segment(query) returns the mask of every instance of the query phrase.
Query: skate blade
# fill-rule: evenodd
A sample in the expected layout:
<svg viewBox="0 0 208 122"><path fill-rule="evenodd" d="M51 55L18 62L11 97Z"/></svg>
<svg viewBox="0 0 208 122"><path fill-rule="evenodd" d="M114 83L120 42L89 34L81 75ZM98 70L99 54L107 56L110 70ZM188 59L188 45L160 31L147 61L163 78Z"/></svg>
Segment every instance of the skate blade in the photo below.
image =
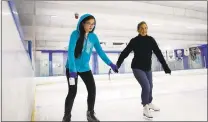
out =
<svg viewBox="0 0 208 122"><path fill-rule="evenodd" d="M101 122L99 121L98 121L90 119L87 118L88 122Z"/></svg>
<svg viewBox="0 0 208 122"><path fill-rule="evenodd" d="M148 118L144 116L143 117L143 121L153 121L153 118Z"/></svg>
<svg viewBox="0 0 208 122"><path fill-rule="evenodd" d="M161 110L155 110L150 108L149 110L156 112L159 112Z"/></svg>
<svg viewBox="0 0 208 122"><path fill-rule="evenodd" d="M142 115L148 119L152 119L154 117L149 117L144 114Z"/></svg>
<svg viewBox="0 0 208 122"><path fill-rule="evenodd" d="M143 116L144 121L153 121L153 118L149 118L145 116Z"/></svg>

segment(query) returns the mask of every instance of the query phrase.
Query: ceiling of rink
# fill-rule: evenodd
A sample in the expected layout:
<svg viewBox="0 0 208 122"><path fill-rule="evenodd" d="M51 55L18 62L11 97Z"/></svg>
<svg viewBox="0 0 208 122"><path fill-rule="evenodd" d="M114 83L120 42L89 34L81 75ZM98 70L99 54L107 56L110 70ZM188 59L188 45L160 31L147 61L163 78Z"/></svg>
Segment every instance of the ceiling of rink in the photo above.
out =
<svg viewBox="0 0 208 122"><path fill-rule="evenodd" d="M74 18L75 11L81 15L85 13L92 13L96 18L97 23L95 32L98 36L101 42L107 42L108 46L114 43L128 43L131 38L137 35L136 28L138 23L143 20L147 22L149 29L149 35L154 37L162 48L178 48L207 43L207 1L37 1L15 0L20 19L25 35L26 40L35 40L36 49L64 49L68 44L68 39L71 32L75 29L78 20Z"/></svg>

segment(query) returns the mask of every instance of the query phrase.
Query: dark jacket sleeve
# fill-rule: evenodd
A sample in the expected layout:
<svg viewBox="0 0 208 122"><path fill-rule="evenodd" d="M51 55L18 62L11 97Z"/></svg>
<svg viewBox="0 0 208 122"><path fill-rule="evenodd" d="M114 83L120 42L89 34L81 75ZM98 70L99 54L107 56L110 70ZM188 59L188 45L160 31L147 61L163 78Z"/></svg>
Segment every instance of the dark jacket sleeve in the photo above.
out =
<svg viewBox="0 0 208 122"><path fill-rule="evenodd" d="M167 64L161 51L159 48L157 43L153 37L151 37L152 39L153 47L153 51L158 59L162 65L163 68L166 73L169 73L170 71L170 69Z"/></svg>
<svg viewBox="0 0 208 122"><path fill-rule="evenodd" d="M133 49L133 45L132 42L133 44L133 39L131 39L129 43L126 47L121 53L116 64L118 67L119 69L124 60L130 53Z"/></svg>

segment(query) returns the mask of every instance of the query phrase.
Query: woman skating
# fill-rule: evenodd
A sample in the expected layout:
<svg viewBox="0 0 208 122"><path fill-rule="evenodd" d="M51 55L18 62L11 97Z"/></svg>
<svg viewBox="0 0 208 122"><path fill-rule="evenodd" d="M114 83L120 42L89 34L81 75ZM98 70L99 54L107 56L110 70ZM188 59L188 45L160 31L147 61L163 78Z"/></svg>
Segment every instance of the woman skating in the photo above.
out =
<svg viewBox="0 0 208 122"><path fill-rule="evenodd" d="M138 81L142 88L141 96L143 108L143 112L144 116L149 117L147 118L152 118L152 113L151 115L150 109L157 111L161 110L151 103L153 99L152 94L152 87L153 89L152 76L151 65L152 59L151 61L152 55L152 51L154 52L156 56L159 60L165 72L171 74L171 71L168 66L156 42L153 37L147 35L147 29L148 29L147 25L144 21L140 23L139 23L137 27L137 29L139 33L137 37L132 38L127 46L121 53L118 59L117 64L118 68L119 68L124 60L129 54L132 50L134 53L134 57L132 61L131 67L133 71L133 73L135 77Z"/></svg>

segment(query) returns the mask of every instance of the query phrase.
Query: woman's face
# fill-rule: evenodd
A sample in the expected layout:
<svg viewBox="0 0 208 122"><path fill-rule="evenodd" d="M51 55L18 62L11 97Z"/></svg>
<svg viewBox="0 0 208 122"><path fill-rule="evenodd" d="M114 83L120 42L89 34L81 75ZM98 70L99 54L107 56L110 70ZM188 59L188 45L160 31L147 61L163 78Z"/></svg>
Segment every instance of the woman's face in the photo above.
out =
<svg viewBox="0 0 208 122"><path fill-rule="evenodd" d="M93 30L93 29L95 25L95 20L94 19L90 19L86 21L83 25L86 33L88 33Z"/></svg>
<svg viewBox="0 0 208 122"><path fill-rule="evenodd" d="M146 24L142 24L139 29L140 30L138 30L140 35L145 36L147 35L147 32L148 28Z"/></svg>

